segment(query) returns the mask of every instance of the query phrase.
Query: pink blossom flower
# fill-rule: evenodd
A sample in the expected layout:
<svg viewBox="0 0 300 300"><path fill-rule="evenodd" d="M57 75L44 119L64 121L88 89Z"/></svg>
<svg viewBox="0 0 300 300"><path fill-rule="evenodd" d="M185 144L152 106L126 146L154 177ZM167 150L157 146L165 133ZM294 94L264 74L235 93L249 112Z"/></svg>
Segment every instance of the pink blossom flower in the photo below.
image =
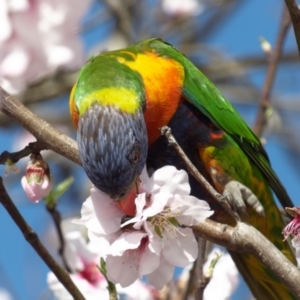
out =
<svg viewBox="0 0 300 300"><path fill-rule="evenodd" d="M291 239L292 245L296 251L296 258L298 266L299 269L300 267L300 209L299 207L295 207L291 208L286 207L285 209L290 215L294 217L294 219L284 228L282 233L283 233L285 241L291 234L293 236L292 241Z"/></svg>
<svg viewBox="0 0 300 300"><path fill-rule="evenodd" d="M23 188L26 194L27 198L33 202L37 203L41 199L48 195L52 187L52 181L48 164L43 159L40 154L32 154L29 161L26 169L25 176L22 177L21 182Z"/></svg>
<svg viewBox="0 0 300 300"><path fill-rule="evenodd" d="M106 281L96 265L99 264L100 258L91 245L86 243L80 233L76 231L68 232L65 237L66 245L64 256L71 271L70 277L79 289L85 296L85 298L90 300L103 299L108 299L109 297L106 287ZM57 299L61 300L74 299L51 271L47 277L48 286Z"/></svg>
<svg viewBox="0 0 300 300"><path fill-rule="evenodd" d="M197 224L213 214L206 202L189 195L190 191L187 172L183 171L178 171L175 167L167 166L158 170L149 178L146 170L142 172L140 189L135 201L136 207L136 215L128 220L124 219L124 214L120 209L116 202L95 188L91 188L91 195L82 206L82 218L76 222L83 224L87 227L89 236L92 242L98 245L101 256L106 256L107 276L113 283L120 283L122 287L130 285L137 279L146 275L148 282L159 290L172 278L175 266L185 267L197 258L198 251L196 240L190 228L183 228L179 225L190 226Z"/></svg>
<svg viewBox="0 0 300 300"><path fill-rule="evenodd" d="M291 235L298 236L300 233L300 208L295 207L293 208L286 208L286 210L290 215L294 217L294 218L283 230L284 239L286 239Z"/></svg>
<svg viewBox="0 0 300 300"><path fill-rule="evenodd" d="M25 89L28 84L44 76L54 72L59 68L78 68L84 63L83 46L77 34L80 21L92 1L88 0L79 1L73 0L46 0L42 1L36 0L1 0L0 6L0 85L11 93L18 93Z"/></svg>
<svg viewBox="0 0 300 300"><path fill-rule="evenodd" d="M93 244L89 243L86 243L81 235L78 231L67 232L65 239L66 241L65 257L68 265L71 270L70 277L85 297L88 300L94 300L99 299L108 300L109 296L107 288L106 289L107 283L104 277L100 272L97 266L100 261L100 257ZM137 299L146 300L153 300L152 291L146 285L139 281L135 281L130 287L124 289L117 285L117 291L119 295L122 295L122 299L127 300L133 300ZM68 300L73 298L51 271L47 277L48 286L58 300ZM136 295L140 295L137 297L133 297Z"/></svg>

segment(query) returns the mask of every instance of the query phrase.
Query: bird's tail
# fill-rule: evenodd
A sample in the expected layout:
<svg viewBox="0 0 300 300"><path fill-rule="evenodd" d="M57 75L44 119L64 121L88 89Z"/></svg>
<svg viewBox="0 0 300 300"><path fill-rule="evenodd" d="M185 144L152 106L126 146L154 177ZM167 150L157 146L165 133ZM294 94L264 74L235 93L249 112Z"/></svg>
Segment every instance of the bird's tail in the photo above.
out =
<svg viewBox="0 0 300 300"><path fill-rule="evenodd" d="M297 299L280 280L279 280L256 258L252 255L244 254L239 253L230 251L231 256L235 263L238 269L252 292L253 296L258 300L284 300Z"/></svg>
<svg viewBox="0 0 300 300"><path fill-rule="evenodd" d="M291 292L283 282L279 279L256 258L252 255L243 253L230 252L230 253L240 272L257 300L283 300L298 299ZM246 221L252 225L266 236L292 263L296 264L294 254L288 242L283 240L282 231L285 225L280 212L274 201L272 193L268 187L261 182L261 187L264 185L264 187L261 191L257 193L263 201L262 201L265 208L265 217L260 217L254 212L248 210L249 216Z"/></svg>

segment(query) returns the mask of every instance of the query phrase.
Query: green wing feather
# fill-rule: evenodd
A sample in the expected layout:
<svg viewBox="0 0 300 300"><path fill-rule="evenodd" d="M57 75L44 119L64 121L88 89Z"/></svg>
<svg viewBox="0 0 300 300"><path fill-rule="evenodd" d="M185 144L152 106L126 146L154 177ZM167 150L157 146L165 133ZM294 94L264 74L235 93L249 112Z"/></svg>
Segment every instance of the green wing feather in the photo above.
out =
<svg viewBox="0 0 300 300"><path fill-rule="evenodd" d="M282 205L292 207L293 204L285 189L271 167L266 153L259 140L241 117L232 106L221 94L214 86L212 83L207 80L202 73L191 64L189 62L190 66L186 68L186 76L183 91L184 98L192 103L216 125L230 135L233 139L247 155L258 167L264 175L273 190L279 199Z"/></svg>

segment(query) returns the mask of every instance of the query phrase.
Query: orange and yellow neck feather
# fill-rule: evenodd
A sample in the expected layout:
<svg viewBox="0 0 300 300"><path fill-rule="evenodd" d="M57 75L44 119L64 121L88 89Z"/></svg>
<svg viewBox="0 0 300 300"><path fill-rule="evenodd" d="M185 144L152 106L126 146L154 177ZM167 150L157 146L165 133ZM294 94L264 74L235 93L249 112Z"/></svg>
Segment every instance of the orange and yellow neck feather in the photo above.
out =
<svg viewBox="0 0 300 300"><path fill-rule="evenodd" d="M183 84L184 72L182 65L174 60L163 57L161 57L154 53L149 52L147 53L132 54L134 59L133 61L126 60L122 57L117 58L119 62L128 66L133 70L139 72L143 79L145 89L146 101L146 109L144 112L148 134L149 144L153 143L160 135L160 128L168 124L170 120L176 111L181 100L181 88Z"/></svg>

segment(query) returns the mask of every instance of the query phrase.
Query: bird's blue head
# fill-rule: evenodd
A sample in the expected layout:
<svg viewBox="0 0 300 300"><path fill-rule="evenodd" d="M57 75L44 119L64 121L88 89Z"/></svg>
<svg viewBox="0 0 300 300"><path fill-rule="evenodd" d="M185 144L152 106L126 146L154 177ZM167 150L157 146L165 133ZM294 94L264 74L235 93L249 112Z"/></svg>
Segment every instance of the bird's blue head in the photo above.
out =
<svg viewBox="0 0 300 300"><path fill-rule="evenodd" d="M142 111L137 111L133 114L124 112L115 106L108 105L104 106L98 104L94 104L83 113L79 119L77 136L79 151L83 167L92 183L99 189L110 196L113 199L118 200L126 195L136 182L145 164L147 155L148 141L146 126Z"/></svg>

